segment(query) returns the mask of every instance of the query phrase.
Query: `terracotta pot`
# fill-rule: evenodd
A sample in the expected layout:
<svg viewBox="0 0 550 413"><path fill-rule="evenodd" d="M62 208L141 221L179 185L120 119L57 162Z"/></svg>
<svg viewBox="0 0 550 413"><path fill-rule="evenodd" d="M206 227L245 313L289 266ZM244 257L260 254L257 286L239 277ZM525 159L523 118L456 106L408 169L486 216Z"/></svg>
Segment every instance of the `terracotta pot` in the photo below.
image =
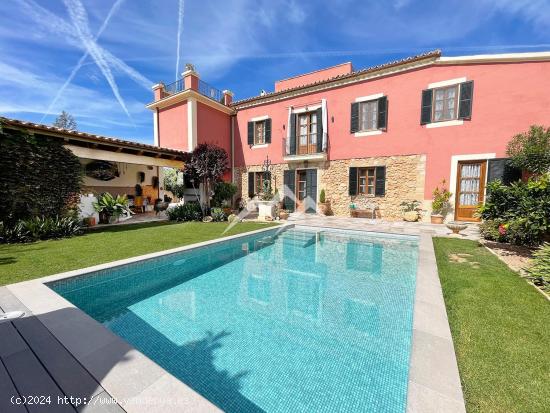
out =
<svg viewBox="0 0 550 413"><path fill-rule="evenodd" d="M224 207L223 210L226 215L230 215L232 213L232 209L229 207Z"/></svg>
<svg viewBox="0 0 550 413"><path fill-rule="evenodd" d="M99 215L99 223L102 224L108 224L109 222L110 215L106 212L100 212Z"/></svg>
<svg viewBox="0 0 550 413"><path fill-rule="evenodd" d="M287 212L281 212L283 211L279 212L279 218L282 220L287 220L289 216L289 213Z"/></svg>
<svg viewBox="0 0 550 413"><path fill-rule="evenodd" d="M431 223L434 224L443 224L444 218L444 216L439 214L435 214L431 215Z"/></svg>
<svg viewBox="0 0 550 413"><path fill-rule="evenodd" d="M321 203L319 202L317 205L318 212L323 215L329 215L330 211L330 204L329 202Z"/></svg>
<svg viewBox="0 0 550 413"><path fill-rule="evenodd" d="M93 217L87 217L83 219L83 223L88 227L91 227L96 225L96 221L95 217L91 216Z"/></svg>

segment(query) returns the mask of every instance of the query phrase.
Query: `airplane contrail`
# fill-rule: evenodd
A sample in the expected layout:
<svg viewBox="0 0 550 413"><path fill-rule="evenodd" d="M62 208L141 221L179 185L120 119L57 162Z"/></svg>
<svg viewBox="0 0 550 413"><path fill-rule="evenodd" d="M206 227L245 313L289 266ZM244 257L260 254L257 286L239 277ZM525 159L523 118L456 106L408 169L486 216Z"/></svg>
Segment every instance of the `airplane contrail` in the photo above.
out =
<svg viewBox="0 0 550 413"><path fill-rule="evenodd" d="M130 114L122 97L110 68L106 60L102 50L93 39L89 27L87 14L85 9L80 0L64 0L67 9L72 22L76 30L77 37L81 40L87 51L92 57L108 82L115 97L128 117L131 118Z"/></svg>
<svg viewBox="0 0 550 413"><path fill-rule="evenodd" d="M85 51L85 52L79 60L76 65L72 70L69 76L61 87L57 92L54 98L48 107L46 111L39 122L42 123L46 117L50 114L53 107L57 101L74 78L75 76L82 66L85 60L89 55L89 51ZM97 42L100 37L108 25L112 17L118 10L122 4L126 0L116 0L115 2L109 11L103 23L95 37L94 41Z"/></svg>
<svg viewBox="0 0 550 413"><path fill-rule="evenodd" d="M181 36L183 29L184 7L184 0L179 0L178 20L177 39L176 62L176 70L175 77L177 80L179 75L180 53L180 46Z"/></svg>

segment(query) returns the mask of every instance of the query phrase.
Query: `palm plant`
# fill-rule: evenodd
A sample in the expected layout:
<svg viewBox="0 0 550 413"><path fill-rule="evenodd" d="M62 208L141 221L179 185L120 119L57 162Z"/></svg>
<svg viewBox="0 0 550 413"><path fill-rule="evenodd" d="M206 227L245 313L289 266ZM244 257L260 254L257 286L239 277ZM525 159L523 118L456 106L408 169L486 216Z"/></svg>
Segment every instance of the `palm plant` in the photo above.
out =
<svg viewBox="0 0 550 413"><path fill-rule="evenodd" d="M97 202L93 203L94 210L99 213L100 223L108 223L111 216L117 218L122 215L126 213L131 213L128 204L128 198L124 195L118 195L114 196L107 192L101 194L98 198Z"/></svg>

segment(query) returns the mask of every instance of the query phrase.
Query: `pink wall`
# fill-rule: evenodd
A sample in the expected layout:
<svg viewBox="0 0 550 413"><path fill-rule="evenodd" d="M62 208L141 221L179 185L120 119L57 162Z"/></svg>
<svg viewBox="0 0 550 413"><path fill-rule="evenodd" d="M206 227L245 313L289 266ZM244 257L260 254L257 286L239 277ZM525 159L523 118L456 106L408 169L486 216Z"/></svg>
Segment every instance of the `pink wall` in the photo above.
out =
<svg viewBox="0 0 550 413"><path fill-rule="evenodd" d="M211 107L200 102L197 102L197 144L204 143L214 144L226 150L229 156L231 156L230 121L230 116ZM229 159L229 163L231 166L231 159Z"/></svg>
<svg viewBox="0 0 550 413"><path fill-rule="evenodd" d="M322 97L327 99L329 145L329 159L415 154L427 154L425 198L430 198L433 189L441 179L450 180L451 155L486 153L496 153L497 157L505 155L506 142L515 134L527 130L532 123L550 126L550 75L550 62L534 62L530 63L509 63L433 66L383 78L242 110L238 111L235 134L235 166L260 164L268 154L274 163L282 163L282 141L285 136L289 105L296 107L319 104ZM464 121L464 125L435 128L430 129L420 125L420 106L421 92L429 83L443 81L463 77L475 81L471 121ZM382 93L388 96L388 129L384 134L359 138L350 133L350 107L356 97ZM272 120L272 142L266 149L251 149L247 144L247 122L251 118L268 114Z"/></svg>
<svg viewBox="0 0 550 413"><path fill-rule="evenodd" d="M187 125L187 102L185 101L159 110L158 118L159 134L159 146L167 148L182 150L188 150Z"/></svg>
<svg viewBox="0 0 550 413"><path fill-rule="evenodd" d="M275 82L275 92L320 81L329 79L336 76L344 74L348 74L352 72L352 65L350 61L339 65L304 74Z"/></svg>

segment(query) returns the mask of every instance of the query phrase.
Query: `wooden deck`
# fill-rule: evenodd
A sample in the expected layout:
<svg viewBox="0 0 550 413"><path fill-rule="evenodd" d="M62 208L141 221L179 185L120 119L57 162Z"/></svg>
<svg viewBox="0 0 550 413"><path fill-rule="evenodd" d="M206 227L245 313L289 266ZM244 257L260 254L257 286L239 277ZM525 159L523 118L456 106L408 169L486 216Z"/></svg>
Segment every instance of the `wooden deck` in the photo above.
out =
<svg viewBox="0 0 550 413"><path fill-rule="evenodd" d="M0 323L0 412L62 412L120 413L125 411L118 405L106 402L110 397L97 381L61 344L39 320L34 316L4 287L0 287L0 310L5 312L19 310L27 312L25 317L9 322Z"/></svg>

